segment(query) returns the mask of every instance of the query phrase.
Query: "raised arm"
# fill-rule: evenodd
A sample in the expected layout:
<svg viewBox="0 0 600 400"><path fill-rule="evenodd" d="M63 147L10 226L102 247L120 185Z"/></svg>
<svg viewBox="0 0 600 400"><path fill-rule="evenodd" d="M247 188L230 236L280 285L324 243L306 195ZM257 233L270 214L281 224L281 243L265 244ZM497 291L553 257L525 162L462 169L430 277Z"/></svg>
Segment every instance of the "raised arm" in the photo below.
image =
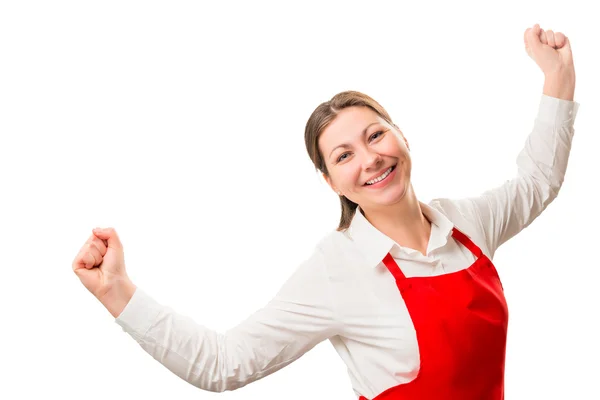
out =
<svg viewBox="0 0 600 400"><path fill-rule="evenodd" d="M320 342L336 334L337 325L326 271L321 252L315 249L314 254L303 263L287 281L272 300L264 307L230 330L220 333L198 324L170 308L158 303L147 294L138 288L116 320L123 330L132 336L146 352L178 376L198 388L215 392L234 390L277 371L297 359Z"/></svg>
<svg viewBox="0 0 600 400"><path fill-rule="evenodd" d="M517 176L498 187L484 193L480 196L468 199L462 202L461 206L471 209L478 217L480 225L485 234L487 245L493 255L498 247L533 222L558 194L565 176L574 132L574 121L580 104L573 101L575 85L575 74L569 39L560 33L555 34L551 31L543 32L537 25L525 32L526 50L544 72L545 80L537 116L534 122L533 129L525 141L525 145L517 158L518 172Z"/></svg>

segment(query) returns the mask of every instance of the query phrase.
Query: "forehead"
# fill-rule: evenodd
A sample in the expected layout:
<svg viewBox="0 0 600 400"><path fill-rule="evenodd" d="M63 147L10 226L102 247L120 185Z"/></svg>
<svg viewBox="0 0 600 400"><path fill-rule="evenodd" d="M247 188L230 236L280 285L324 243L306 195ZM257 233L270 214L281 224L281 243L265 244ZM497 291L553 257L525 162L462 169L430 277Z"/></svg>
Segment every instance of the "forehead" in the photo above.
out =
<svg viewBox="0 0 600 400"><path fill-rule="evenodd" d="M359 107L353 106L341 110L331 123L325 129L321 134L319 138L319 144L324 154L328 154L328 151L341 144L353 141L359 137L367 126L374 123L385 124L385 120L374 111L368 107Z"/></svg>

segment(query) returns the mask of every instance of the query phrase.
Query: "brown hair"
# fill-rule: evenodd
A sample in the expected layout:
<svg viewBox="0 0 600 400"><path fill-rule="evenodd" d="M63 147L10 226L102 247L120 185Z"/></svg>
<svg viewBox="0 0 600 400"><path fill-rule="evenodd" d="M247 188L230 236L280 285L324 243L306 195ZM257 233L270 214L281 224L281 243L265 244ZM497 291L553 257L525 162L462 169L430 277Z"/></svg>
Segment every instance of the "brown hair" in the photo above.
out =
<svg viewBox="0 0 600 400"><path fill-rule="evenodd" d="M326 128L335 118L339 112L345 108L354 106L367 107L371 109L392 126L391 118L383 107L373 99L367 95L356 91L345 91L337 94L328 101L321 103L313 112L307 122L305 129L305 143L307 151L317 171L320 171L327 176L329 176L325 162L318 145L319 137ZM355 214L358 205L344 196L340 196L341 208L342 207L340 221L337 230L340 231L348 228L352 219Z"/></svg>

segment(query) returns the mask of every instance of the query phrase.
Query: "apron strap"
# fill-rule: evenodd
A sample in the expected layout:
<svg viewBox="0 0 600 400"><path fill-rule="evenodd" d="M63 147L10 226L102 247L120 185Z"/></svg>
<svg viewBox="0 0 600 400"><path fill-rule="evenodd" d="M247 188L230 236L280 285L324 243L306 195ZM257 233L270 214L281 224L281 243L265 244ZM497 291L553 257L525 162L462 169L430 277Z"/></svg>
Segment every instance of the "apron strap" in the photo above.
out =
<svg viewBox="0 0 600 400"><path fill-rule="evenodd" d="M383 262L395 278L397 281L405 279L405 276L389 252L388 252L386 256L384 257Z"/></svg>
<svg viewBox="0 0 600 400"><path fill-rule="evenodd" d="M480 248L472 242L470 238L460 231L455 227L454 227L452 231L452 236L456 239L473 253L476 258L477 258L481 257L483 253L482 252Z"/></svg>

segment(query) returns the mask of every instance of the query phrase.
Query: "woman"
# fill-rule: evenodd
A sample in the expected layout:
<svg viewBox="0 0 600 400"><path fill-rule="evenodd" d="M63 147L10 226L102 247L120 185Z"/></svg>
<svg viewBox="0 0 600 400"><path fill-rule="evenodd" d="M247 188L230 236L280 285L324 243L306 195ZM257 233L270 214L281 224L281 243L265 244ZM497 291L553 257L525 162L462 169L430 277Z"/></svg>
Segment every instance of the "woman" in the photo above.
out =
<svg viewBox="0 0 600 400"><path fill-rule="evenodd" d="M72 267L83 283L102 303L123 327L145 350L174 373L199 388L217 392L236 389L283 368L325 339L329 339L348 367L354 391L359 399L502 399L508 313L501 283L491 260L498 247L531 223L557 195L565 174L578 104L574 100L575 74L569 40L562 33L544 32L537 24L524 32L526 50L544 72L545 82L536 124L517 160L520 173L514 179L475 198L457 200L437 199L426 205L418 201L411 184L411 162L409 142L382 107L370 97L357 92L342 92L316 109L307 122L305 136L307 149L312 161L341 200L342 214L339 227L319 242L313 254L297 269L269 304L223 335L198 325L153 300L130 281L125 269L122 245L114 229L96 229L76 257Z"/></svg>

